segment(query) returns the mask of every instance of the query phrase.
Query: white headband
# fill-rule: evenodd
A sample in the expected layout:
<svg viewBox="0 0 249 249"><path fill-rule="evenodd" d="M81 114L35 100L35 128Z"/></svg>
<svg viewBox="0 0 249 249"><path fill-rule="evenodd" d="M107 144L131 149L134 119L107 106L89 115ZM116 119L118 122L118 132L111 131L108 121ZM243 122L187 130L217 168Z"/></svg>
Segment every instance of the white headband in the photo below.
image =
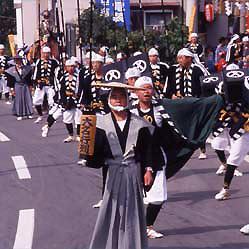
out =
<svg viewBox="0 0 249 249"><path fill-rule="evenodd" d="M154 48L151 48L148 53L149 56L153 56L154 55L159 56L158 50Z"/></svg>
<svg viewBox="0 0 249 249"><path fill-rule="evenodd" d="M182 48L184 49L179 50L177 56L183 56L194 57L194 55L191 51L186 48Z"/></svg>
<svg viewBox="0 0 249 249"><path fill-rule="evenodd" d="M134 68L128 68L128 69L125 74L126 79L128 79L132 77L140 78L139 77L141 76L141 72L140 71L137 67L132 67Z"/></svg>
<svg viewBox="0 0 249 249"><path fill-rule="evenodd" d="M42 48L42 52L46 53L50 53L51 51L51 49L47 46L46 46Z"/></svg>
<svg viewBox="0 0 249 249"><path fill-rule="evenodd" d="M143 77L138 78L135 83L134 86L140 88L144 85L148 84L152 86L153 87L152 79L150 77L146 76L141 76Z"/></svg>

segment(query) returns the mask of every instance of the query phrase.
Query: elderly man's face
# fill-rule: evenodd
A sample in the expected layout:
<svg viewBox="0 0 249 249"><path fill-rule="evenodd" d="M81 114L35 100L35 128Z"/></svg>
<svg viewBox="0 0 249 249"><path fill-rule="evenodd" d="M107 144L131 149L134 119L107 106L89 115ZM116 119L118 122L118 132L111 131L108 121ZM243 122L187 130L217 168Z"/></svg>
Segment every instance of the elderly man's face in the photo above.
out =
<svg viewBox="0 0 249 249"><path fill-rule="evenodd" d="M136 90L136 94L139 100L143 102L150 102L154 93L154 90L152 85L150 84L146 84L142 85L142 88L144 88L144 90Z"/></svg>
<svg viewBox="0 0 249 249"><path fill-rule="evenodd" d="M179 63L181 66L185 68L189 66L192 62L192 57L188 56L181 56L181 59Z"/></svg>
<svg viewBox="0 0 249 249"><path fill-rule="evenodd" d="M4 55L5 49L0 49L0 55Z"/></svg>
<svg viewBox="0 0 249 249"><path fill-rule="evenodd" d="M180 56L177 56L177 63L181 65L182 58L181 54Z"/></svg>
<svg viewBox="0 0 249 249"><path fill-rule="evenodd" d="M127 94L125 89L119 88L114 88L111 93L110 97L110 101L111 105L116 107L119 106L126 107L128 103L127 102Z"/></svg>

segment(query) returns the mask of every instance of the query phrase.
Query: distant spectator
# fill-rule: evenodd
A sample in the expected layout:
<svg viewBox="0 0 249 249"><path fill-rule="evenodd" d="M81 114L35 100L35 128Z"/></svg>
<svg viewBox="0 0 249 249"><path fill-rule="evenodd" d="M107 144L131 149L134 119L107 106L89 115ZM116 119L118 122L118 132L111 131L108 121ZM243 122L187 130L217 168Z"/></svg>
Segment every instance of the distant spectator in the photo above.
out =
<svg viewBox="0 0 249 249"><path fill-rule="evenodd" d="M227 47L226 43L227 41L225 37L221 37L219 40L219 43L215 51L215 63L216 65L219 61L221 57L221 55L227 54L226 53Z"/></svg>
<svg viewBox="0 0 249 249"><path fill-rule="evenodd" d="M206 58L206 64L208 68L208 70L210 73L214 73L216 70L215 68L214 55L213 49L211 47L207 47L205 50Z"/></svg>
<svg viewBox="0 0 249 249"><path fill-rule="evenodd" d="M221 72L225 66L226 64L225 56L226 57L225 52L224 51L223 53L221 53L219 61L215 64L216 70L217 72Z"/></svg>

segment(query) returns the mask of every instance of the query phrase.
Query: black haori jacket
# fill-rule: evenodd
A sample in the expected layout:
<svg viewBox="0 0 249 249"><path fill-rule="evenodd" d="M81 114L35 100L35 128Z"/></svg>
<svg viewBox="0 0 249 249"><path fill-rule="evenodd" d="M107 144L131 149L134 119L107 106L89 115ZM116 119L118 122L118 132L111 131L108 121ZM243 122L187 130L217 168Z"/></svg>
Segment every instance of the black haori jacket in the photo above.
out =
<svg viewBox="0 0 249 249"><path fill-rule="evenodd" d="M36 62L33 77L33 79L36 85L41 88L44 86L50 86L54 87L55 73L57 66L58 68L58 63L57 61L53 59L49 59L48 61L45 61L41 59L38 59Z"/></svg>
<svg viewBox="0 0 249 249"><path fill-rule="evenodd" d="M179 64L178 64L171 66L169 80L168 79L169 88L168 92L169 91L172 97L172 94L179 95L179 93L184 97L200 97L201 93L201 88L200 77L204 75L205 75L205 73L201 67L200 67L196 64L192 63L189 69L182 69Z"/></svg>
<svg viewBox="0 0 249 249"><path fill-rule="evenodd" d="M60 104L67 110L73 109L79 106L80 105L79 80L79 72L75 70L73 76L71 80L69 80L69 73L64 71L59 77L60 93Z"/></svg>

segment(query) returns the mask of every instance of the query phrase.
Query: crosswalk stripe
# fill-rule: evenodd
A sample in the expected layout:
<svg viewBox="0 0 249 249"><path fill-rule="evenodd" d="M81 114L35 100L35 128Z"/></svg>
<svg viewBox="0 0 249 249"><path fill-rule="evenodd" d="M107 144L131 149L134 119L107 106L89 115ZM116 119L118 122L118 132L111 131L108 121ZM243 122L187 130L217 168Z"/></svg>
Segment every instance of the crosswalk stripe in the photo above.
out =
<svg viewBox="0 0 249 249"><path fill-rule="evenodd" d="M27 209L25 210L20 210L19 213L19 217L18 222L16 235L13 249L32 249L33 239L34 229L35 221L34 223L35 214L35 210L33 209Z"/></svg>
<svg viewBox="0 0 249 249"><path fill-rule="evenodd" d="M0 133L0 141L2 142L6 142L11 140L5 135L1 132Z"/></svg>
<svg viewBox="0 0 249 249"><path fill-rule="evenodd" d="M14 163L14 165L16 169L19 179L31 179L31 176L27 166L26 161L25 161L23 156L12 156L12 159Z"/></svg>

